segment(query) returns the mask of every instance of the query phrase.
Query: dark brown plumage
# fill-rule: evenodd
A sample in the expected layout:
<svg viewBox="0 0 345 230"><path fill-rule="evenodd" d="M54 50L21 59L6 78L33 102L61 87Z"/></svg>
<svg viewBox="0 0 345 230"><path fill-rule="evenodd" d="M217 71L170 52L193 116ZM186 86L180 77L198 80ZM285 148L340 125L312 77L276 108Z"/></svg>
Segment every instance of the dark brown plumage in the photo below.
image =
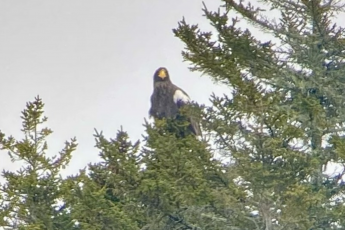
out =
<svg viewBox="0 0 345 230"><path fill-rule="evenodd" d="M161 119L165 118L176 119L179 115L179 109L186 104L188 104L190 101L188 94L178 87L171 82L169 74L166 68L162 67L157 69L154 75L154 89L153 93L151 97L151 107L148 113L155 118ZM189 129L196 135L201 135L199 124L198 124L193 117L189 117L188 121L190 122Z"/></svg>

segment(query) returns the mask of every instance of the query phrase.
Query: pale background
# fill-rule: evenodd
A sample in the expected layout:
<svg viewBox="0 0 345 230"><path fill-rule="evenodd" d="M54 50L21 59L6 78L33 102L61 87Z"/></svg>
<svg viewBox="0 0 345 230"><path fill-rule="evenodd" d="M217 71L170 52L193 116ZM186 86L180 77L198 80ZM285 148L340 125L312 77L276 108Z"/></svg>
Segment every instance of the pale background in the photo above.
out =
<svg viewBox="0 0 345 230"><path fill-rule="evenodd" d="M79 144L78 149L74 154L67 174L75 173L89 163L98 161L98 150L94 148L94 129L103 130L106 137L114 137L121 124L133 141L142 138L144 118L148 118L148 113L153 82L152 75L157 68L163 66L168 68L173 82L185 90L192 99L200 103L209 104L209 97L212 92L220 95L228 90L224 87L213 84L209 77L197 73L191 73L188 69L188 64L182 61L181 51L185 45L171 32L184 15L188 23L198 23L203 29L209 29L208 21L203 17L202 0L140 0L124 1L104 0L100 1L88 0L50 1L46 0L0 0L0 131L21 139L21 126L20 113L25 107L25 102L33 100L38 94L45 104L45 114L49 119L47 124L54 132L49 139L49 155L57 154L63 147L66 139L76 136ZM17 169L19 164L11 163L6 152L0 152L0 169ZM211 9L218 9L220 0L205 0L206 5ZM259 37L266 41L266 35L259 34ZM345 17L340 17L338 21L344 21Z"/></svg>

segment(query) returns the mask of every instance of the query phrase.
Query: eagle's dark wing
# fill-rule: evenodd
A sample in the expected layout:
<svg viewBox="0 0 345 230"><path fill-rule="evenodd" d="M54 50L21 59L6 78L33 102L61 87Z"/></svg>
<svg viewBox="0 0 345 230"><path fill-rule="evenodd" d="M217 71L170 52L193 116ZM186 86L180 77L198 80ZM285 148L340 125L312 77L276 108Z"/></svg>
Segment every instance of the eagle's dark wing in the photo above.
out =
<svg viewBox="0 0 345 230"><path fill-rule="evenodd" d="M177 87L176 88L176 89L173 96L173 99L178 108L179 108L186 104L190 103L190 98L186 92L185 92L181 89ZM190 117L189 118L190 122L190 126L189 127L194 134L197 135L201 135L201 132L199 124L196 119L192 116Z"/></svg>
<svg viewBox="0 0 345 230"><path fill-rule="evenodd" d="M149 115L153 117L157 117L157 109L154 102L155 102L155 94L152 94L150 99L151 101L151 106L149 111Z"/></svg>

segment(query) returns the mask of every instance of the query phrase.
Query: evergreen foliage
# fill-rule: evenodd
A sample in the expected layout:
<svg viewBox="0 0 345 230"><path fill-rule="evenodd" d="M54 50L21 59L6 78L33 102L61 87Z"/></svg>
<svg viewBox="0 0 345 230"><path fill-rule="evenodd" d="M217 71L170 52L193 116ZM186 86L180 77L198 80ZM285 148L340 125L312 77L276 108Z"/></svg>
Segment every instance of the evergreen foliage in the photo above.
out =
<svg viewBox="0 0 345 230"><path fill-rule="evenodd" d="M229 94L221 96L211 95L212 106L200 107L195 115L201 119L205 136L213 136L210 140L200 139L185 132L189 124L180 121L160 120L153 124L145 123L146 130L142 142L132 142L126 132L121 128L113 139L105 137L102 132L95 131L95 146L101 158L100 162L90 164L76 175L61 179L60 173L68 164L77 145L75 138L68 142L58 156L48 157L46 139L52 131L42 126L48 120L43 115L44 105L39 97L28 103L22 114L24 139L18 140L0 132L0 148L8 152L12 160L23 162L23 167L15 172L3 171L2 176L5 180L0 186L0 225L7 229L91 229L159 230L196 229L204 230L263 229L267 230L298 229L345 229L344 183L343 178L345 169L334 174L324 173L336 163L343 167L345 160L345 144L344 133L345 111L343 107L345 98L343 90L345 82L343 29L331 23L332 17L343 8L339 2L329 0L291 1L270 0L262 2L267 9L280 11L280 18L278 22L267 19L268 13L242 1L223 0L224 5L216 13L204 7L203 12L215 31L203 31L196 25L188 24L184 18L173 32L185 45L182 57L191 64L191 71L198 71L210 77L216 82L228 86ZM271 35L277 43L258 40L251 32L240 28L235 13L252 25ZM218 154L230 161L226 162L219 160Z"/></svg>
<svg viewBox="0 0 345 230"><path fill-rule="evenodd" d="M281 13L280 22L269 21L261 10L243 2L225 1L224 11L212 12L204 8L205 15L215 30L217 39L213 41L211 32L203 32L195 25L188 25L184 19L174 33L187 45L182 54L185 60L190 61L192 70L204 72L217 82L222 82L232 88L232 95L221 97L212 96L213 105L205 116L208 131L215 133L215 139L220 149L224 150L235 162L231 170L239 180L239 188L248 193L246 200L247 216L254 210L257 214L253 220L259 229L338 229L342 220L339 213L344 213L343 200L343 171L334 176L324 175L324 169L332 162L342 163L343 159L336 153L344 151L338 145L343 142L344 102L343 90L344 85L343 52L343 29L331 23L332 16L343 8L334 1L272 1L263 1L272 10L277 10ZM258 40L247 30L243 31L237 25L238 19L229 17L232 12L237 12L244 20L271 35L282 44L276 45Z"/></svg>
<svg viewBox="0 0 345 230"><path fill-rule="evenodd" d="M76 229L64 205L57 204L63 199L65 191L62 187L63 180L60 175L60 170L67 166L71 158L72 153L77 147L76 138L66 141L64 149L56 156L50 157L47 156L48 145L46 139L52 132L50 129L43 126L47 119L43 114L43 109L44 105L41 99L38 97L32 102L27 103L26 108L23 110L21 118L23 127L22 132L24 136L23 140L18 140L11 136L6 137L5 134L1 133L0 144L1 149L7 151L12 161L20 161L24 164L18 171L14 172L3 170L2 177L7 181L1 185L0 225L7 229L66 229Z"/></svg>

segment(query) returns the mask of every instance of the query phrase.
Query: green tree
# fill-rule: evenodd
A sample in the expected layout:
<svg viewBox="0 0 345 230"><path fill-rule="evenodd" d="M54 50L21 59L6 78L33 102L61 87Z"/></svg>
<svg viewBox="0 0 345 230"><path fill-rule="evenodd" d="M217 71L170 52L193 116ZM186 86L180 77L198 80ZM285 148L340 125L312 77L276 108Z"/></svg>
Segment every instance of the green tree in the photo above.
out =
<svg viewBox="0 0 345 230"><path fill-rule="evenodd" d="M156 125L144 124L147 128L147 134L144 138L143 145L140 149L139 142L132 143L129 139L127 133L122 130L118 131L116 138L107 140L102 133L95 132L96 147L100 152L101 161L94 164L89 164L87 170L74 177L70 177L65 184L71 192L69 196L65 201L68 207L71 207L71 217L77 221L81 229L189 229L196 224L194 209L203 208L209 205L213 195L210 184L217 183L216 179L220 177L220 166L218 161L213 161L211 153L206 143L198 141L192 134L182 138L174 132L180 133L177 127L171 129L172 122L160 121ZM188 124L179 124L181 130L186 130Z"/></svg>
<svg viewBox="0 0 345 230"><path fill-rule="evenodd" d="M93 163L88 165L87 171L82 170L79 175L69 177L65 182L65 185L71 192L65 200L66 204L71 208L71 217L76 220L81 229L90 230L110 230L114 229L134 230L138 229L141 224L143 216L140 205L136 198L136 188L138 187L139 175L139 167L136 155L139 147L139 142L132 144L126 132L120 130L117 134L116 138L108 140L100 133L96 132L95 137L96 143L96 147L100 152L101 161L97 163Z"/></svg>
<svg viewBox="0 0 345 230"><path fill-rule="evenodd" d="M213 95L211 99L213 106L208 109L204 116L207 131L214 134L215 142L220 150L235 162L228 168L228 177L238 184L237 189L246 194L244 206L241 202L218 203L218 209L224 220L230 220L234 226L243 229L343 229L345 212L343 204L344 183L342 179L344 172L333 175L324 175L324 170L332 161L343 165L344 159L344 87L345 80L344 57L344 30L332 23L332 17L343 9L339 1L326 0L294 1L260 1L266 7L266 11L240 1L223 0L224 5L216 13L204 7L204 12L215 32L205 32L199 29L197 25L189 25L184 19L180 22L178 28L174 30L175 35L185 43L186 49L182 53L185 60L191 62L191 70L198 71L208 75L215 81L229 86L230 94L219 97ZM243 30L238 26L239 18L230 16L236 12L243 20L269 34L276 40L277 44L260 40L251 34L249 29ZM280 11L279 22L267 19L272 10ZM232 214L225 215L224 209L230 209ZM223 201L227 201L226 196L219 194Z"/></svg>
<svg viewBox="0 0 345 230"><path fill-rule="evenodd" d="M48 146L46 139L52 132L50 129L43 126L47 119L43 114L44 105L39 97L36 97L34 101L27 103L26 107L22 113L23 127L22 132L25 137L21 140L16 140L13 136L6 137L4 133L0 133L0 148L7 151L12 161L19 161L23 163L22 167L16 171L2 171L2 177L6 180L0 187L0 199L1 203L0 210L0 225L7 229L48 229L46 230L59 229L63 230L72 229L77 229L69 215L66 206L57 202L62 201L64 195L67 191L62 189L63 180L60 175L60 170L66 167L70 161L72 152L76 149L77 145L74 138L70 141L65 143L64 149L60 152L58 156L48 157L47 154Z"/></svg>
<svg viewBox="0 0 345 230"><path fill-rule="evenodd" d="M211 150L207 143L200 141L193 135L188 135L182 139L173 132L161 132L162 129L168 130L171 124L163 120L153 126L146 123L146 128L145 145L142 149L142 154L141 163L146 167L142 172L142 177L139 192L140 198L150 215L161 217L161 222L154 228L152 226L148 229L191 229L194 226L198 226L194 219L184 213L188 213L197 207L202 208L209 205L213 198L211 183L218 183L220 167L219 162L212 159L213 155ZM185 130L189 124L187 123L179 129Z"/></svg>
<svg viewBox="0 0 345 230"><path fill-rule="evenodd" d="M59 176L60 169L66 166L76 145L73 138L57 158L46 157L47 145L44 140L52 131L40 127L46 120L43 116L43 104L39 98L28 104L23 113L23 130L25 137L21 142L0 133L0 148L9 151L13 160L23 160L24 166L17 172L2 172L5 180L1 187L0 224L8 229L102 229L154 230L201 229L205 230L262 229L268 230L283 229L344 229L344 171L333 175L325 175L325 169L332 163L344 164L345 157L344 124L345 117L343 88L345 82L343 29L334 25L331 20L336 13L343 9L332 0L284 1L273 0L261 1L267 9L280 11L279 22L268 20L264 11L242 1L223 0L223 5L216 13L204 7L204 15L214 29L214 33L201 31L197 25L190 25L183 19L174 31L175 35L183 41L186 47L182 54L185 60L191 64L191 70L198 71L209 76L216 82L228 86L229 94L221 96L211 95L212 106L200 108L204 133L211 136L211 140L203 140L185 132L188 125L185 121L158 120L151 124L145 123L146 130L142 142L132 142L125 131L119 130L115 138L107 138L101 133L96 132L95 138L101 161L89 165L78 174L64 179ZM233 13L239 14L243 20L271 35L278 43L262 41L238 26L239 18L230 18ZM222 154L229 159L228 164L217 158L217 154ZM56 206L56 200L61 200L62 205Z"/></svg>

